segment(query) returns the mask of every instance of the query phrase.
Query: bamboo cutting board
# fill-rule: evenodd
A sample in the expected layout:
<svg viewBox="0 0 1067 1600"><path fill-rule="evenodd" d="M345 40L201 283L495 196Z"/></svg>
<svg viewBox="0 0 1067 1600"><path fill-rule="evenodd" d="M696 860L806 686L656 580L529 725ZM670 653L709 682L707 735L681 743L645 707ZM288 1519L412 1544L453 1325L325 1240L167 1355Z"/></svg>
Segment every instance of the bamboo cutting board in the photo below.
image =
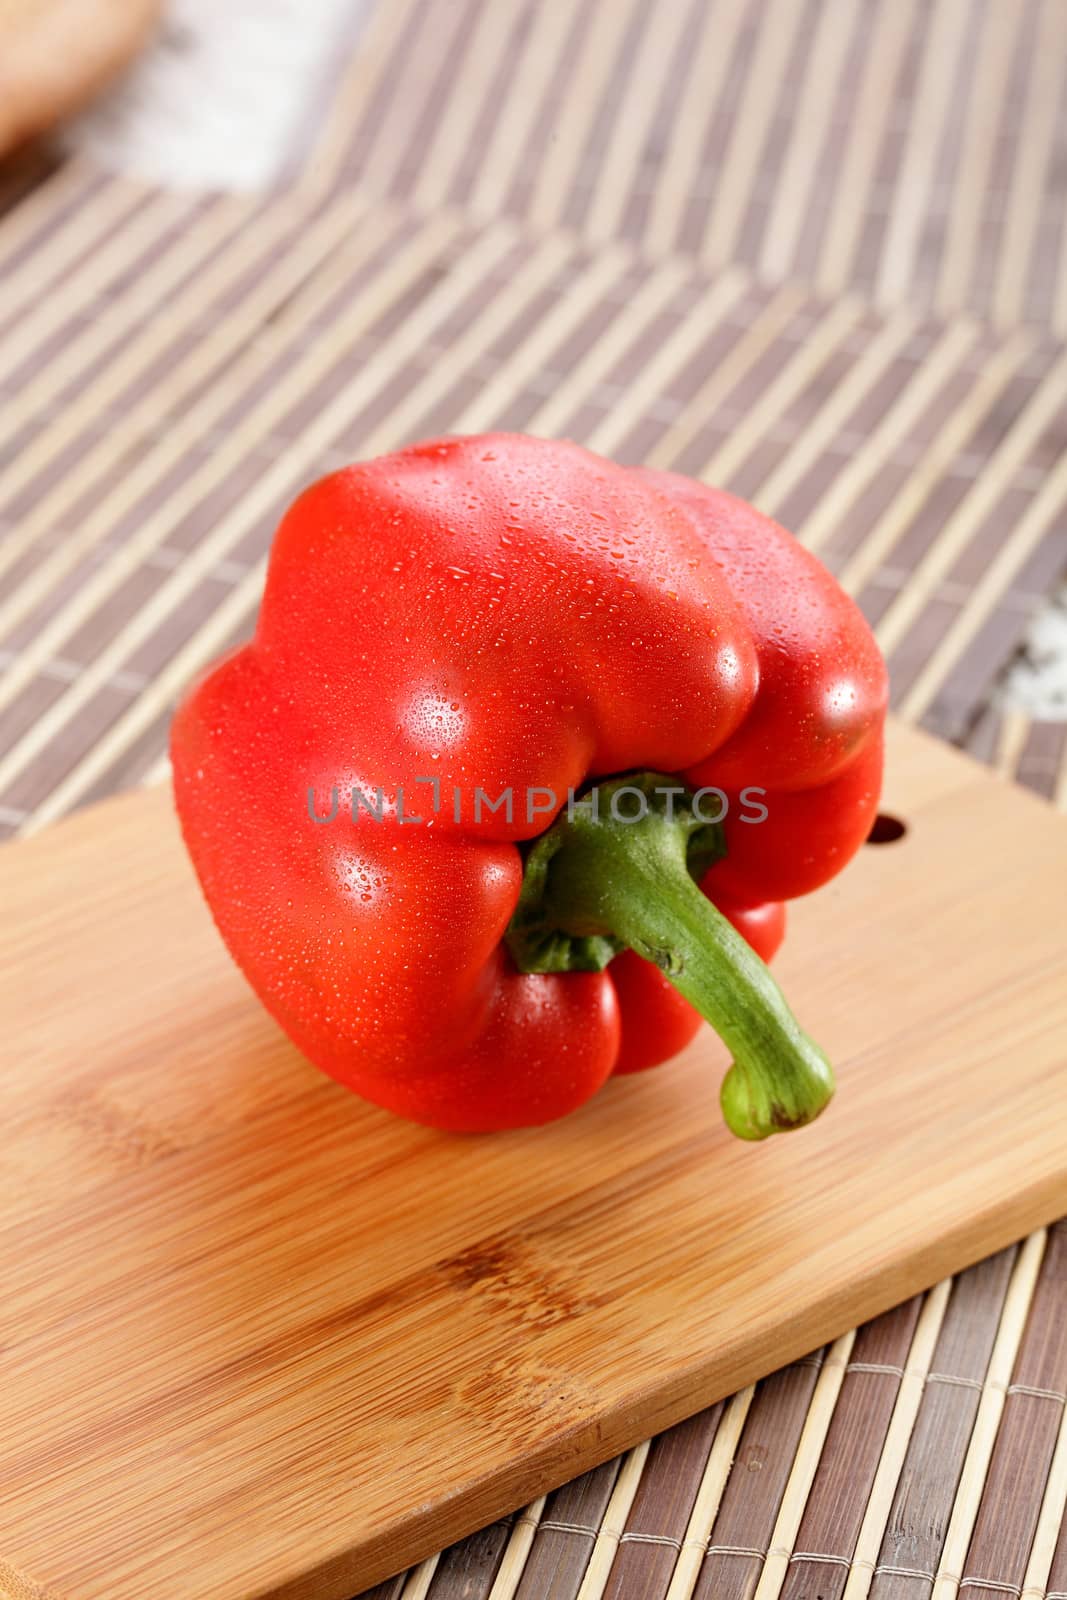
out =
<svg viewBox="0 0 1067 1600"><path fill-rule="evenodd" d="M263 1597L342 1599L1067 1211L1067 928L1067 830L1043 805L922 735L896 728L884 805L909 825L904 840L866 849L838 882L792 910L791 937L776 968L800 1017L838 1064L839 1098L814 1128L755 1147L734 1141L721 1125L715 1094L725 1055L706 1031L677 1064L613 1084L573 1118L543 1130L480 1138L449 1137L402 1123L346 1094L303 1062L258 1007L219 945L181 851L166 792L127 795L0 851L3 1162L0 1171L0 1596L54 1600L246 1600Z"/></svg>

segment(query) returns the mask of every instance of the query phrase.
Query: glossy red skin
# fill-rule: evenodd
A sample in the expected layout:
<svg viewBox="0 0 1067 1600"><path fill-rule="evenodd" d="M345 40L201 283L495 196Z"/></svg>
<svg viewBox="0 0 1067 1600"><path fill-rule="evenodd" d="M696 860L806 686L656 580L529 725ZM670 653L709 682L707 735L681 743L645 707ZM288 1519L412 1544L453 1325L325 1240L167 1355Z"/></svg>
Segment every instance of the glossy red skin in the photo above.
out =
<svg viewBox="0 0 1067 1600"><path fill-rule="evenodd" d="M878 803L886 671L864 619L821 565L777 526L744 503L681 478L619 467L567 443L496 434L431 442L327 477L304 492L277 531L255 637L196 683L175 715L171 740L176 799L186 842L221 934L260 998L308 1059L364 1097L402 1115L440 1128L474 1132L547 1122L580 1106L617 1070L635 1070L676 1053L700 1021L638 957L622 956L602 974L520 975L501 942L522 883L519 841L544 831L550 816L450 815L450 792L550 786L560 798L598 776L651 768L728 791L765 785L768 821L745 825L734 806L724 822L728 853L701 885L768 954L781 932L773 904L819 886L841 868L866 836ZM405 809L426 815L422 825L348 816L346 785L408 787ZM335 784L342 804L335 822L317 827L307 815L309 785L326 811ZM434 817L429 788L414 778L439 776L446 806Z"/></svg>

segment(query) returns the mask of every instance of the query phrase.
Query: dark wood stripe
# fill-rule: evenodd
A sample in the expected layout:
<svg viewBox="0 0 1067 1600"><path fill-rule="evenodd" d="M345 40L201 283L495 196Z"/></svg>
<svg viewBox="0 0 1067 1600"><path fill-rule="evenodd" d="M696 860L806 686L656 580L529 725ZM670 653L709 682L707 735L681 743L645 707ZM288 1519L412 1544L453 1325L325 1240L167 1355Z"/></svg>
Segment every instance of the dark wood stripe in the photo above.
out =
<svg viewBox="0 0 1067 1600"><path fill-rule="evenodd" d="M561 1600L574 1600L584 1576L598 1531L622 1464L616 1459L576 1479L549 1495L515 1594L515 1600L538 1600L549 1594Z"/></svg>
<svg viewBox="0 0 1067 1600"><path fill-rule="evenodd" d="M429 1586L427 1600L486 1600L506 1549L516 1518L507 1517L457 1543L442 1552ZM392 1593L387 1589L379 1600L393 1600Z"/></svg>
<svg viewBox="0 0 1067 1600"><path fill-rule="evenodd" d="M763 1554L767 1551L822 1360L822 1353L807 1361L795 1363L765 1379L757 1386L694 1592L694 1600L748 1600L760 1575Z"/></svg>
<svg viewBox="0 0 1067 1600"><path fill-rule="evenodd" d="M399 153L395 168L381 188L383 193L400 198L408 196L421 175L424 153L434 141L436 128L449 102L452 88L466 47L475 30L482 8L490 0L454 0L445 13L438 8L432 11L404 65L402 75L393 88L397 96L408 95L411 115L406 137L397 141L396 149ZM394 165L390 148L390 167Z"/></svg>
<svg viewBox="0 0 1067 1600"><path fill-rule="evenodd" d="M901 1574L936 1572L949 1521L1016 1252L1010 1249L967 1271L954 1281L879 1554L869 1600L917 1600L917 1595L929 1595L933 1586Z"/></svg>
<svg viewBox="0 0 1067 1600"><path fill-rule="evenodd" d="M969 1578L984 1586L998 1585L1011 1595L1021 1588L1062 1415L1067 1387L1067 1317L1063 1316L1067 1284L1067 1223L1060 1223L1050 1230L1041 1272L1016 1363L963 1574L965 1594Z"/></svg>
<svg viewBox="0 0 1067 1600"><path fill-rule="evenodd" d="M794 1553L782 1590L782 1600L804 1600L814 1589L827 1600L839 1600L884 1441L921 1306L921 1299L912 1300L863 1327L857 1334L805 1512L797 1536Z"/></svg>
<svg viewBox="0 0 1067 1600"><path fill-rule="evenodd" d="M1036 721L1031 723L1029 733L1020 758L1017 774L1018 781L1048 799L1052 799L1067 767L1067 722Z"/></svg>
<svg viewBox="0 0 1067 1600"><path fill-rule="evenodd" d="M803 0L788 61L772 114L766 118L756 169L758 176L752 186L738 222L734 255L739 259L756 265L760 262L778 191L779 176L791 144L796 138L806 138L805 131L797 126L796 120L808 71L812 42L825 8L833 0ZM841 24L847 26L847 20L842 16Z"/></svg>
<svg viewBox="0 0 1067 1600"><path fill-rule="evenodd" d="M722 1402L657 1437L652 1443L604 1593L604 1600L661 1600L670 1582L722 1414Z"/></svg>
<svg viewBox="0 0 1067 1600"><path fill-rule="evenodd" d="M690 6L683 30L674 50L666 81L658 97L655 112L633 171L628 193L620 214L619 232L622 236L636 240L644 239L652 198L656 190L658 170L664 153L672 143L676 118L683 95L689 92L695 54L707 19L709 0L696 0ZM669 246L667 240L655 241L655 247L665 252Z"/></svg>
<svg viewBox="0 0 1067 1600"><path fill-rule="evenodd" d="M581 231L584 227L597 176L602 168L618 119L626 114L628 99L619 93L619 84L628 83L640 68L643 38L647 28L654 27L657 21L655 8L638 6L629 13L624 26L620 25L613 47L613 68L601 92L596 112L574 167L574 177L558 216L561 225Z"/></svg>

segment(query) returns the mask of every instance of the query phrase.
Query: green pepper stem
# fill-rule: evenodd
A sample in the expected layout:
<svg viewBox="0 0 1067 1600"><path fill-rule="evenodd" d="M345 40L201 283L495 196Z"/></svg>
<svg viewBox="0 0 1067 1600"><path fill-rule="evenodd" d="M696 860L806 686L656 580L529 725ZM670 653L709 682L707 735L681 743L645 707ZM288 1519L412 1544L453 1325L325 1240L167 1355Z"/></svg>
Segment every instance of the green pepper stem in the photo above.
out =
<svg viewBox="0 0 1067 1600"><path fill-rule="evenodd" d="M739 1138L757 1139L811 1122L834 1094L833 1072L823 1052L800 1028L770 970L693 881L694 858L713 859L722 836L693 812L693 797L672 778L646 773L600 785L574 803L535 845L528 858L522 897L508 934L509 947L522 971L560 971L603 967L624 944L654 964L714 1028L734 1056L719 1093L725 1121ZM632 792L624 806L622 790Z"/></svg>

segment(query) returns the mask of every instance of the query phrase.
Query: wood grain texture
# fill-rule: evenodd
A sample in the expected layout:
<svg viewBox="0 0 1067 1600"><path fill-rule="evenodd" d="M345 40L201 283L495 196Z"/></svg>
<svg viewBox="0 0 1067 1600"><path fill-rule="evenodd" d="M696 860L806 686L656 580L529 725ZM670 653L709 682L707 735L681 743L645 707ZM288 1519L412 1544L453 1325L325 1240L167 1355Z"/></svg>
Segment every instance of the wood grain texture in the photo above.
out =
<svg viewBox="0 0 1067 1600"><path fill-rule="evenodd" d="M1067 835L1048 809L922 735L894 730L886 804L911 824L902 845L868 848L836 885L796 907L781 976L800 1013L837 1059L842 1089L829 1115L805 1133L752 1148L729 1138L715 1104L723 1051L708 1033L669 1069L613 1084L582 1112L551 1128L477 1140L446 1137L390 1118L320 1077L282 1039L223 955L183 857L164 790L119 798L0 852L4 921L0 994L5 1030L0 1256L5 1292L0 1400L0 1560L60 1600L264 1596L339 1600L686 1416L1067 1209L1067 1156L1054 1106L1067 1078L1067 941L1060 914Z"/></svg>

